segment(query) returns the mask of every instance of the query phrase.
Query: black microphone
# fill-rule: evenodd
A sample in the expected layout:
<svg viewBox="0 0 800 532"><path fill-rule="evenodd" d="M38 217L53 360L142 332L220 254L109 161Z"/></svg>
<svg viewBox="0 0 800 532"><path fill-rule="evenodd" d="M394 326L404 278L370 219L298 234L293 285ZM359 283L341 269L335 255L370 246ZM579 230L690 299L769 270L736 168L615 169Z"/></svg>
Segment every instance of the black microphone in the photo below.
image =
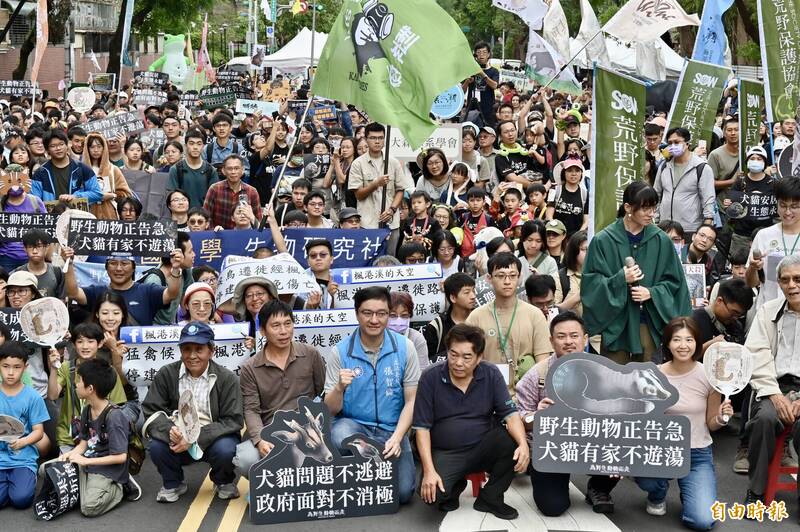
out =
<svg viewBox="0 0 800 532"><path fill-rule="evenodd" d="M624 263L625 267L629 268L633 268L636 264L635 259L629 256L624 259ZM640 282L636 281L630 284L631 287L638 287ZM642 309L642 304L640 301L639 304L640 312Z"/></svg>

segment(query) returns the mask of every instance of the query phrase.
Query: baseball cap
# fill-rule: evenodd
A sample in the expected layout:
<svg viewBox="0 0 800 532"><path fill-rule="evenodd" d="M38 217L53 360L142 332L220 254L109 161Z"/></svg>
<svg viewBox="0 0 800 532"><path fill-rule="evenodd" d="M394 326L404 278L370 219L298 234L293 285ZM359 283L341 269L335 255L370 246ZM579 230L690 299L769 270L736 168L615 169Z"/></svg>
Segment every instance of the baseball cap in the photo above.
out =
<svg viewBox="0 0 800 532"><path fill-rule="evenodd" d="M497 135L495 131L492 127L488 126L485 126L479 130L495 137L497 137Z"/></svg>
<svg viewBox="0 0 800 532"><path fill-rule="evenodd" d="M586 171L580 159L573 157L569 157L564 160L556 164L553 168L553 176L556 183L562 183L562 174L567 168L574 167L580 168L582 171Z"/></svg>
<svg viewBox="0 0 800 532"><path fill-rule="evenodd" d="M567 125L572 124L578 124L579 120L575 116L570 114L564 119L564 123Z"/></svg>
<svg viewBox="0 0 800 532"><path fill-rule="evenodd" d="M562 235L566 234L566 228L563 222L557 219L553 219L546 223L546 232L553 232Z"/></svg>
<svg viewBox="0 0 800 532"><path fill-rule="evenodd" d="M210 326L202 322L196 321L192 321L185 325L181 331L180 338L178 344L179 346L191 343L205 345L214 341L214 333Z"/></svg>
<svg viewBox="0 0 800 532"><path fill-rule="evenodd" d="M748 159L753 155L757 155L761 156L765 160L767 160L767 152L763 147L759 146L753 146L748 149L746 155L746 159Z"/></svg>
<svg viewBox="0 0 800 532"><path fill-rule="evenodd" d="M29 286L38 291L38 278L33 274L26 271L19 271L11 274L8 279L6 286L24 287Z"/></svg>
<svg viewBox="0 0 800 532"><path fill-rule="evenodd" d="M342 208L339 214L339 220L346 220L355 217L361 217L360 213L355 208L350 207Z"/></svg>
<svg viewBox="0 0 800 532"><path fill-rule="evenodd" d="M128 99L128 95L125 91L119 93L118 98L123 98Z"/></svg>

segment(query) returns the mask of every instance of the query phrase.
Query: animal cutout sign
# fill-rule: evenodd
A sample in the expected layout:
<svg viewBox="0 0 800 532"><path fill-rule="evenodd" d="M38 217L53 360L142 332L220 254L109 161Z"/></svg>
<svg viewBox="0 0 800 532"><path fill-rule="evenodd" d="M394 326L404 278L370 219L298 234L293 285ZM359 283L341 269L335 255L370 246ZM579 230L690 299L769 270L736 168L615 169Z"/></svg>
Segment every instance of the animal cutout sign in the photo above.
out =
<svg viewBox="0 0 800 532"><path fill-rule="evenodd" d="M18 194L20 190L26 192L30 192L31 186L30 177L26 168L18 164L9 164L4 170L0 168L0 196L4 196L10 193L14 194Z"/></svg>

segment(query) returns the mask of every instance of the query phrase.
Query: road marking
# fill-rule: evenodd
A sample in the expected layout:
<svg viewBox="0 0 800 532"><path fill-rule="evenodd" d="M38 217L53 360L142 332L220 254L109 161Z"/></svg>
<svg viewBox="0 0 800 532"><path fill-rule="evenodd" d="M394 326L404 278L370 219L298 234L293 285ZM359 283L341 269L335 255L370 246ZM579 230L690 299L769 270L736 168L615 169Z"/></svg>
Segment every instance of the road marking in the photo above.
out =
<svg viewBox="0 0 800 532"><path fill-rule="evenodd" d="M208 474L207 474L187 512L187 513L178 529L178 532L196 532L200 527L205 517L214 496L214 486Z"/></svg>
<svg viewBox="0 0 800 532"><path fill-rule="evenodd" d="M247 496L249 492L249 483L247 479L243 477L239 479L237 486L240 493L240 498L230 500L224 513L220 524L217 530L219 532L234 532L238 530L242 519L246 511L248 505L247 500Z"/></svg>

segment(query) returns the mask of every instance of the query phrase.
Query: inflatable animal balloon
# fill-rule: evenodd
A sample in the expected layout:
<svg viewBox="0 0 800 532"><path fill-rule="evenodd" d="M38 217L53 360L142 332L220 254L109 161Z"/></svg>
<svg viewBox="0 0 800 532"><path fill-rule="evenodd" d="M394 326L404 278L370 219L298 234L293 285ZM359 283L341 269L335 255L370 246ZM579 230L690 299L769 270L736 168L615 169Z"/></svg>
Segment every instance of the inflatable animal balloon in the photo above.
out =
<svg viewBox="0 0 800 532"><path fill-rule="evenodd" d="M181 89L190 71L190 59L184 55L185 45L185 36L181 34L179 35L172 35L166 34L164 42L164 52L162 56L149 66L149 71L159 71L168 74L171 82Z"/></svg>

